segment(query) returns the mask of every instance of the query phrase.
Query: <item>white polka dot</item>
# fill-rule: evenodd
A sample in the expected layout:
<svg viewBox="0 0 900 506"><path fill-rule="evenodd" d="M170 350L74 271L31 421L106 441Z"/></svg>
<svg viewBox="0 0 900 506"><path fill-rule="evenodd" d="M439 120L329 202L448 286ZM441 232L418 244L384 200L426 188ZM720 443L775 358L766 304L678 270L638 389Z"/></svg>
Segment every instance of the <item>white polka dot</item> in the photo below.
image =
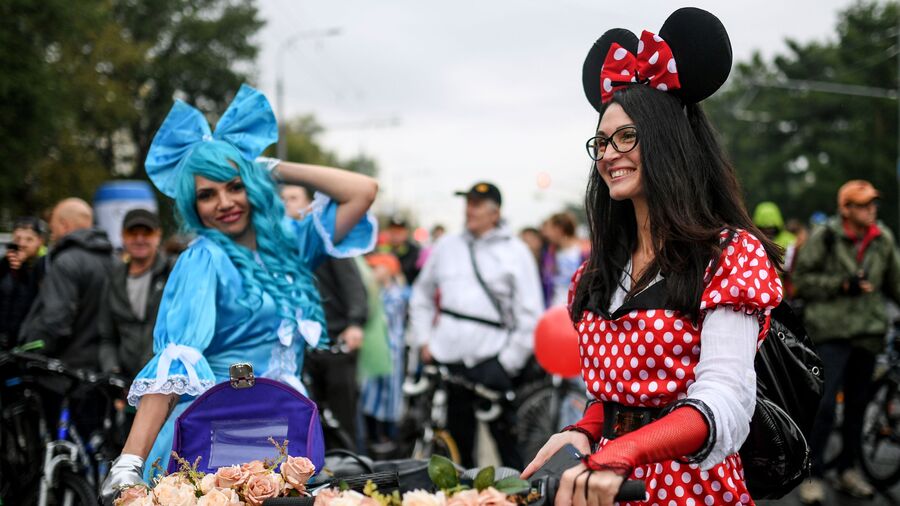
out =
<svg viewBox="0 0 900 506"><path fill-rule="evenodd" d="M678 379L683 379L685 375L684 369L678 368L675 374Z"/></svg>
<svg viewBox="0 0 900 506"><path fill-rule="evenodd" d="M694 499L692 498L687 498L685 504L687 506L696 506L696 503Z"/></svg>
<svg viewBox="0 0 900 506"><path fill-rule="evenodd" d="M677 355L679 355L682 353L683 349L681 345L676 345L672 347L673 352Z"/></svg>
<svg viewBox="0 0 900 506"><path fill-rule="evenodd" d="M692 478L691 474L689 472L685 471L682 475L681 477L683 482L687 484L691 482Z"/></svg>
<svg viewBox="0 0 900 506"><path fill-rule="evenodd" d="M624 365L624 361L623 357L618 357L616 361L616 367L620 368Z"/></svg>
<svg viewBox="0 0 900 506"><path fill-rule="evenodd" d="M583 362L583 366L586 368L588 368L590 363L588 358L586 357L585 357Z"/></svg>
<svg viewBox="0 0 900 506"><path fill-rule="evenodd" d="M626 370L623 371L622 376L626 381L631 380L631 371L626 369Z"/></svg>
<svg viewBox="0 0 900 506"><path fill-rule="evenodd" d="M701 485L698 483L693 486L693 490L694 494L698 495L702 493L703 489L702 485Z"/></svg>
<svg viewBox="0 0 900 506"><path fill-rule="evenodd" d="M670 486L673 484L674 480L672 476L673 475L667 474L664 479L665 484Z"/></svg>
<svg viewBox="0 0 900 506"><path fill-rule="evenodd" d="M643 468L639 467L634 470L635 477L641 479L639 478L643 478L644 474L644 472Z"/></svg>
<svg viewBox="0 0 900 506"><path fill-rule="evenodd" d="M666 498L667 494L666 489L662 488L664 489L659 489L657 493L658 498L662 500Z"/></svg>
<svg viewBox="0 0 900 506"><path fill-rule="evenodd" d="M723 499L727 502L731 502L734 496L733 495L731 492L725 492L723 495Z"/></svg>
<svg viewBox="0 0 900 506"><path fill-rule="evenodd" d="M711 489L716 492L718 492L721 488L721 484L717 481L713 481L711 485Z"/></svg>
<svg viewBox="0 0 900 506"><path fill-rule="evenodd" d="M671 343L674 339L674 335L670 332L666 332L663 336L663 340L667 343Z"/></svg>
<svg viewBox="0 0 900 506"><path fill-rule="evenodd" d="M654 353L658 356L662 356L663 352L664 351L662 346L660 345L656 345L654 348Z"/></svg>
<svg viewBox="0 0 900 506"><path fill-rule="evenodd" d="M683 329L684 324L682 320L675 320L673 324L674 329L679 331Z"/></svg>
<svg viewBox="0 0 900 506"><path fill-rule="evenodd" d="M640 330L644 330L646 326L645 320L641 319L639 320L638 321L638 327Z"/></svg>
<svg viewBox="0 0 900 506"><path fill-rule="evenodd" d="M618 353L618 345L612 345L611 350L611 354L613 355L617 355Z"/></svg>
<svg viewBox="0 0 900 506"><path fill-rule="evenodd" d="M684 495L684 488L681 486L677 486L676 488L675 486L674 492L677 497L683 497Z"/></svg>
<svg viewBox="0 0 900 506"><path fill-rule="evenodd" d="M592 390L597 391L600 389L600 383L597 381L595 381L592 385Z"/></svg>
<svg viewBox="0 0 900 506"><path fill-rule="evenodd" d="M630 76L631 74L631 72L627 69L623 69L620 73L620 75L626 76Z"/></svg>
<svg viewBox="0 0 900 506"><path fill-rule="evenodd" d="M614 331L618 329L618 327L614 322L610 322L610 329Z"/></svg>
<svg viewBox="0 0 900 506"><path fill-rule="evenodd" d="M629 345L625 345L623 349L623 353L626 355L630 355L631 353L631 346Z"/></svg>
<svg viewBox="0 0 900 506"><path fill-rule="evenodd" d="M609 376L611 380L615 380L617 375L617 371L615 370L610 370L609 372Z"/></svg>
<svg viewBox="0 0 900 506"><path fill-rule="evenodd" d="M626 338L626 336L624 332L620 332L618 337L619 343L624 343Z"/></svg>
<svg viewBox="0 0 900 506"><path fill-rule="evenodd" d="M604 331L606 327L606 322L604 321L600 321L599 329L600 331Z"/></svg>
<svg viewBox="0 0 900 506"><path fill-rule="evenodd" d="M674 365L674 360L670 357L665 357L664 362L665 366L669 368L673 367Z"/></svg>
<svg viewBox="0 0 900 506"><path fill-rule="evenodd" d="M763 303L768 303L771 298L771 296L766 292L764 292L760 294L760 298Z"/></svg>
<svg viewBox="0 0 900 506"><path fill-rule="evenodd" d="M649 317L651 318L655 316L657 310L651 309L646 312L647 317Z"/></svg>
<svg viewBox="0 0 900 506"><path fill-rule="evenodd" d="M620 47L615 50L614 55L613 55L615 60L621 60L626 57L627 53L628 53L626 49Z"/></svg>
<svg viewBox="0 0 900 506"><path fill-rule="evenodd" d="M733 297L737 297L739 294L739 288L736 286L732 286L729 291L730 295Z"/></svg>
<svg viewBox="0 0 900 506"><path fill-rule="evenodd" d="M752 287L751 287L747 289L747 294L750 299L755 298L756 294L756 289Z"/></svg>
<svg viewBox="0 0 900 506"><path fill-rule="evenodd" d="M587 354L589 355L593 355L594 350L594 346L593 345L589 345L587 348Z"/></svg>
<svg viewBox="0 0 900 506"><path fill-rule="evenodd" d="M690 359L688 356L684 356L681 360L682 365L687 366L690 364Z"/></svg>
<svg viewBox="0 0 900 506"><path fill-rule="evenodd" d="M638 332L633 332L631 338L631 342L633 343L637 343L639 339L639 337Z"/></svg>
<svg viewBox="0 0 900 506"><path fill-rule="evenodd" d="M636 357L632 357L630 361L630 365L632 368L636 368L637 367L639 362L637 358Z"/></svg>
<svg viewBox="0 0 900 506"><path fill-rule="evenodd" d="M676 64L674 58L670 58L667 64L667 68L668 72L673 73L677 73L677 69Z"/></svg>
<svg viewBox="0 0 900 506"><path fill-rule="evenodd" d="M630 331L632 327L631 323L627 320L623 322L623 326L626 331Z"/></svg>
<svg viewBox="0 0 900 506"><path fill-rule="evenodd" d="M646 349L644 345L639 345L637 348L637 350L638 354L642 356L645 355L646 351Z"/></svg>
<svg viewBox="0 0 900 506"><path fill-rule="evenodd" d="M685 334L684 332L683 339L684 343L688 344L692 342L693 338L691 333L690 332L686 332Z"/></svg>
<svg viewBox="0 0 900 506"><path fill-rule="evenodd" d="M642 370L639 372L639 376L641 380L645 380L648 379L649 375L647 371L646 370Z"/></svg>
<svg viewBox="0 0 900 506"><path fill-rule="evenodd" d="M604 345L600 345L598 349L598 355L604 355L606 351L606 346Z"/></svg>
<svg viewBox="0 0 900 506"><path fill-rule="evenodd" d="M600 338L599 334L595 333L593 336L593 341L596 345L597 344L600 342Z"/></svg>
<svg viewBox="0 0 900 506"><path fill-rule="evenodd" d="M657 383L654 381L652 381L648 386L649 391L652 393L652 392L656 392L658 387Z"/></svg>
<svg viewBox="0 0 900 506"><path fill-rule="evenodd" d="M608 93L612 91L612 87L611 80L610 78L604 78L602 84L604 91Z"/></svg>
<svg viewBox="0 0 900 506"><path fill-rule="evenodd" d="M654 334L651 332L647 332L645 335L645 340L647 343L651 343L654 339Z"/></svg>
<svg viewBox="0 0 900 506"><path fill-rule="evenodd" d="M744 493L742 493L740 497L740 501L742 504L746 504L750 502L750 497L748 494Z"/></svg>
<svg viewBox="0 0 900 506"><path fill-rule="evenodd" d="M589 380L593 380L596 374L594 369L590 369L588 372L588 378Z"/></svg>
<svg viewBox="0 0 900 506"><path fill-rule="evenodd" d="M659 52L657 51L648 59L648 63L652 64L650 65L656 64L659 58Z"/></svg>
<svg viewBox="0 0 900 506"><path fill-rule="evenodd" d="M677 389L677 385L676 382L672 381L669 381L667 385L667 389L669 392L673 392Z"/></svg>
<svg viewBox="0 0 900 506"><path fill-rule="evenodd" d="M661 42L664 40L658 35L653 34L653 40L656 42Z"/></svg>
<svg viewBox="0 0 900 506"><path fill-rule="evenodd" d="M594 357L593 360L593 366L598 369L600 362L598 357Z"/></svg>
<svg viewBox="0 0 900 506"><path fill-rule="evenodd" d="M714 503L714 499L711 495L707 495L704 499L704 504L707 506L712 506Z"/></svg>
<svg viewBox="0 0 900 506"><path fill-rule="evenodd" d="M672 461L670 465L671 470L674 471L678 471L680 468L681 467L679 462L676 461Z"/></svg>
<svg viewBox="0 0 900 506"><path fill-rule="evenodd" d="M641 39L640 41L639 39L637 49L637 53L635 54L640 54L643 52L644 48L644 43Z"/></svg>
<svg viewBox="0 0 900 506"><path fill-rule="evenodd" d="M662 380L665 379L666 379L667 375L666 371L662 369L661 369L657 371L657 377Z"/></svg>
<svg viewBox="0 0 900 506"><path fill-rule="evenodd" d="M664 83L661 83L657 85L657 89L661 91L666 91L668 90L668 86Z"/></svg>
<svg viewBox="0 0 900 506"><path fill-rule="evenodd" d="M605 379L605 371L601 369L599 372L599 378L601 379Z"/></svg>
<svg viewBox="0 0 900 506"><path fill-rule="evenodd" d="M656 319L654 322L654 328L657 330L661 330L664 326L664 321L661 319Z"/></svg>
<svg viewBox="0 0 900 506"><path fill-rule="evenodd" d="M637 383L633 383L631 387L631 391L634 393L636 393L639 391L640 387L641 386Z"/></svg>
<svg viewBox="0 0 900 506"><path fill-rule="evenodd" d="M616 384L616 388L618 392L623 393L624 391L624 384L621 382L617 382Z"/></svg>
<svg viewBox="0 0 900 506"><path fill-rule="evenodd" d="M655 367L656 363L654 358L650 357L647 360L647 365L650 369L651 368Z"/></svg>

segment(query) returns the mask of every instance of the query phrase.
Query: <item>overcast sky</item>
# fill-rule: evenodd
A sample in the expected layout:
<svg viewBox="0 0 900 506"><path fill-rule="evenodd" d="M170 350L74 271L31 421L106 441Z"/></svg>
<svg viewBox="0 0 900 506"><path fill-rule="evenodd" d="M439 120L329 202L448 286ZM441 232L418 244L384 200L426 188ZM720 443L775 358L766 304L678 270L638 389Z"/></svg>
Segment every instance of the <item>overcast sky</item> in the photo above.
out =
<svg viewBox="0 0 900 506"><path fill-rule="evenodd" d="M832 39L838 12L853 3L847 0L817 0L699 1L689 4L660 0L634 0L627 2L575 0L458 0L451 2L419 0L259 0L261 12L267 24L259 36L262 49L257 65L258 85L277 109L276 84L280 72L284 82L284 117L313 113L328 130L320 141L344 159L363 152L379 161L381 190L377 205L380 212L407 211L420 226L442 223L457 231L462 225L463 205L452 193L482 179L497 183L504 195L503 213L515 229L536 224L568 202L581 202L590 163L583 146L595 126L596 114L583 96L580 68L589 47L607 28L619 27L656 32L673 9L690 4L716 13L729 31L736 60L746 59L757 49L767 56L784 51L786 37L801 41ZM550 176L547 189L539 189L538 178ZM332 28L340 28L339 35L316 36Z"/></svg>

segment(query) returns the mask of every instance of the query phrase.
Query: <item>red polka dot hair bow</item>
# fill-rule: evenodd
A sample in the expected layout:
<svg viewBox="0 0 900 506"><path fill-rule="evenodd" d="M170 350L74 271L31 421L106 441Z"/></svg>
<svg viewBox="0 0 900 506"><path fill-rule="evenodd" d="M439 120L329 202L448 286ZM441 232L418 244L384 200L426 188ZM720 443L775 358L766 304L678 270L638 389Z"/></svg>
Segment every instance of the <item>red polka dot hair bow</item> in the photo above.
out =
<svg viewBox="0 0 900 506"><path fill-rule="evenodd" d="M601 72L601 99L604 104L612 99L614 91L620 88L635 84L645 84L662 91L680 89L680 84L675 59L669 46L661 37L645 30L641 35L637 48L637 53L633 54L617 43L612 43L604 61Z"/></svg>

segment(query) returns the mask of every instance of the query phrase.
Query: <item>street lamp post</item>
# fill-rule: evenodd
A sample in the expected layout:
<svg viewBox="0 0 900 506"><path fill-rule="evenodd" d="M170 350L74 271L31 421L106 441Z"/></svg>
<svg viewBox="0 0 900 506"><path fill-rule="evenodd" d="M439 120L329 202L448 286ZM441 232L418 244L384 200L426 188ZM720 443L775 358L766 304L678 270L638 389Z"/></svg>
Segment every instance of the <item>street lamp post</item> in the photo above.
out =
<svg viewBox="0 0 900 506"><path fill-rule="evenodd" d="M284 40L279 45L277 51L276 86L276 111L279 128L279 133L276 152L277 159L285 159L287 155L286 124L286 120L284 112L284 86L283 53L299 40L304 39L318 39L338 35L342 32L340 28L331 28L320 30L307 30L298 32Z"/></svg>

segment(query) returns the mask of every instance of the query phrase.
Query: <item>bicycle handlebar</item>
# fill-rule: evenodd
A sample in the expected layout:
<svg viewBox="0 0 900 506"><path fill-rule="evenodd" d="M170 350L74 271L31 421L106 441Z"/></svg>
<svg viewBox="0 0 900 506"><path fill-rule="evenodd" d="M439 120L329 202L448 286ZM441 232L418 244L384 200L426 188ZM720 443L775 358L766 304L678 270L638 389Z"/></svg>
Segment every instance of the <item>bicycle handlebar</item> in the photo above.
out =
<svg viewBox="0 0 900 506"><path fill-rule="evenodd" d="M616 502L637 501L644 501L646 496L646 486L644 480L625 480L620 487L614 499ZM552 505L555 499L559 486L559 479L554 476L549 476L541 479L537 487L541 496L541 500L531 506L537 506Z"/></svg>
<svg viewBox="0 0 900 506"><path fill-rule="evenodd" d="M101 373L87 369L72 368L65 365L62 361L35 353L22 351L0 352L0 364L15 362L21 364L24 369L34 369L41 372L64 376L90 386L107 386L121 389L125 389L129 383L125 378L114 374Z"/></svg>

